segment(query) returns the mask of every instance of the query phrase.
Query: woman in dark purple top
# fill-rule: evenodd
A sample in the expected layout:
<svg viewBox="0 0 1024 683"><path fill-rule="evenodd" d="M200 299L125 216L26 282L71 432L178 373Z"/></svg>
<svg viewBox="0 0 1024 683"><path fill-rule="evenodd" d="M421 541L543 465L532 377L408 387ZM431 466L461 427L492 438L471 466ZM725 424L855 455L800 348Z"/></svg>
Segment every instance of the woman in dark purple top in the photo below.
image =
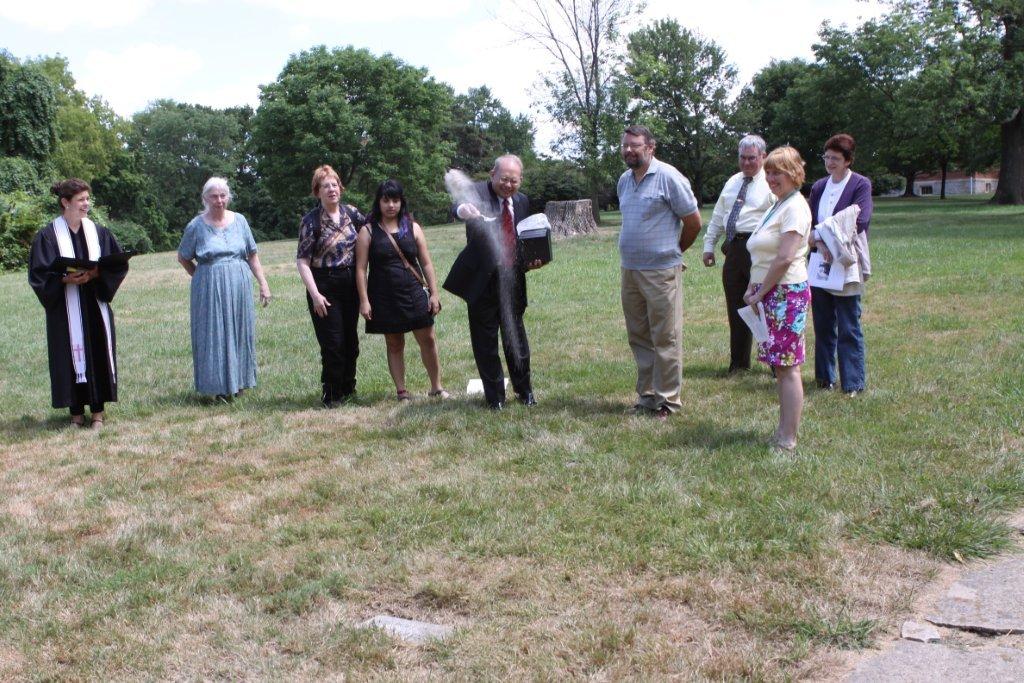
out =
<svg viewBox="0 0 1024 683"><path fill-rule="evenodd" d="M866 349L860 323L861 309L861 293L839 294L813 286L811 304L815 334L815 374L817 385L824 389L833 389L837 379L836 362L838 358L838 374L842 389L848 396L854 396L863 391L866 385ZM816 181L812 187L809 201L814 226L855 203L860 207L856 230L866 238L873 209L871 183L869 179L852 171L850 167L854 159L855 142L851 135L841 133L831 137L825 144L822 158L829 175ZM824 243L819 240L813 244L817 250L826 252L826 260L831 260Z"/></svg>
<svg viewBox="0 0 1024 683"><path fill-rule="evenodd" d="M366 218L353 206L340 204L344 188L337 173L328 164L316 168L312 181L312 194L321 202L301 219L296 262L298 271L307 291L307 302L321 354L322 403L328 408L340 406L353 398L356 384L356 362L359 354L358 333L359 302L354 279L354 255L358 231L366 222Z"/></svg>

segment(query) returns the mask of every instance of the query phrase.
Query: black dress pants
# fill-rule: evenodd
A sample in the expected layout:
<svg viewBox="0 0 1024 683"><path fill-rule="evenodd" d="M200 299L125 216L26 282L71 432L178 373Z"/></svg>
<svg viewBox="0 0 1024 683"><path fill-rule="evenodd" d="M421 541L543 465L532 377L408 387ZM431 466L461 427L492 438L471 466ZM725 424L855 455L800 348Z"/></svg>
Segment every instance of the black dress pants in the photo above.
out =
<svg viewBox="0 0 1024 683"><path fill-rule="evenodd" d="M514 391L522 397L531 392L530 351L523 318L526 306L523 288L523 275L512 270L499 268L483 295L468 307L469 326L475 362L483 385L486 401L492 405L505 399L504 376L498 350L498 335L500 330L503 351Z"/></svg>
<svg viewBox="0 0 1024 683"><path fill-rule="evenodd" d="M72 390L73 396L73 402L69 409L70 415L78 417L84 414L85 406L88 403L91 414L95 414L104 412L105 406L103 401L96 400L91 395L86 384L82 383L81 384L75 383Z"/></svg>
<svg viewBox="0 0 1024 683"><path fill-rule="evenodd" d="M358 326L359 309L354 270L350 267L312 268L313 277L319 291L329 302L326 317L320 318L313 309L313 302L307 291L307 303L321 353L322 370L321 374L322 400L325 405L354 393L356 384L356 364L359 353Z"/></svg>
<svg viewBox="0 0 1024 683"><path fill-rule="evenodd" d="M751 368L751 355L752 333L736 311L746 305L743 298L750 281L751 258L746 246L746 240L750 234L742 233L736 236L731 243L724 245L725 257L722 270L722 279L726 302L730 332L730 361L729 370L746 369Z"/></svg>

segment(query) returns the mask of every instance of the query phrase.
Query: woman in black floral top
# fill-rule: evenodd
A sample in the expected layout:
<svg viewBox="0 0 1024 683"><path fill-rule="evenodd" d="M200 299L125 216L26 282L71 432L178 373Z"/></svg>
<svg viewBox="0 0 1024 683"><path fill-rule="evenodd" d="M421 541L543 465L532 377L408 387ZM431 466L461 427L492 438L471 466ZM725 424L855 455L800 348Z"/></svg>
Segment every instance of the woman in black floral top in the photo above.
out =
<svg viewBox="0 0 1024 683"><path fill-rule="evenodd" d="M366 222L364 215L353 206L340 204L340 198L344 188L337 173L329 165L321 165L313 174L312 193L321 203L301 219L296 262L299 273L307 291L307 301L315 332L321 351L322 401L325 407L337 407L354 398L356 382L356 362L359 354L357 325L359 314L359 301L354 278L354 254L358 231Z"/></svg>

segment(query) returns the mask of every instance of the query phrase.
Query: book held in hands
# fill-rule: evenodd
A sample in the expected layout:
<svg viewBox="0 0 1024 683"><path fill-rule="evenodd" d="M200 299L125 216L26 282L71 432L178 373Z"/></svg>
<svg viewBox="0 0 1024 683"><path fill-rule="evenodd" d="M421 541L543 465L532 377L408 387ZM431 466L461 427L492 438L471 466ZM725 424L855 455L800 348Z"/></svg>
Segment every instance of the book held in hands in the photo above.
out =
<svg viewBox="0 0 1024 683"><path fill-rule="evenodd" d="M118 253L110 254L103 256L97 261L62 256L57 258L54 263L55 270L71 273L90 270L94 268L114 270L128 270L128 260L138 252L128 250Z"/></svg>
<svg viewBox="0 0 1024 683"><path fill-rule="evenodd" d="M530 263L536 261L546 264L552 261L551 232L550 222L543 213L532 215L524 219L516 226L518 239L523 263Z"/></svg>

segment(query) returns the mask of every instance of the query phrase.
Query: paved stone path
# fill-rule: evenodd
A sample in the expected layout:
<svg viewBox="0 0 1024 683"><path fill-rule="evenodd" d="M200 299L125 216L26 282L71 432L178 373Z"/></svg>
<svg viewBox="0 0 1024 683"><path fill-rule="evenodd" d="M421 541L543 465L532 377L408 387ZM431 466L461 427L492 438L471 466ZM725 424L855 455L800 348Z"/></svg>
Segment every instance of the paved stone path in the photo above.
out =
<svg viewBox="0 0 1024 683"><path fill-rule="evenodd" d="M860 683L878 683L896 681L903 683L935 683L941 681L970 681L993 683L998 681L1019 682L1024 676L1024 650L1014 648L994 647L977 650L963 650L939 644L930 644L901 640L893 649L878 657L865 661L856 669L848 680Z"/></svg>
<svg viewBox="0 0 1024 683"><path fill-rule="evenodd" d="M960 629L988 635L1024 634L1024 556L1000 561L994 565L970 572L953 586L928 615L927 620L936 625Z"/></svg>
<svg viewBox="0 0 1024 683"><path fill-rule="evenodd" d="M907 622L901 630L903 639L876 656L864 659L846 679L848 683L979 681L988 683L1024 681L1024 627L1024 556L1012 554L990 561L975 563L913 622ZM1024 535L1024 512L1012 519L1012 526ZM939 642L916 642L920 640L932 640L928 622L938 627Z"/></svg>

